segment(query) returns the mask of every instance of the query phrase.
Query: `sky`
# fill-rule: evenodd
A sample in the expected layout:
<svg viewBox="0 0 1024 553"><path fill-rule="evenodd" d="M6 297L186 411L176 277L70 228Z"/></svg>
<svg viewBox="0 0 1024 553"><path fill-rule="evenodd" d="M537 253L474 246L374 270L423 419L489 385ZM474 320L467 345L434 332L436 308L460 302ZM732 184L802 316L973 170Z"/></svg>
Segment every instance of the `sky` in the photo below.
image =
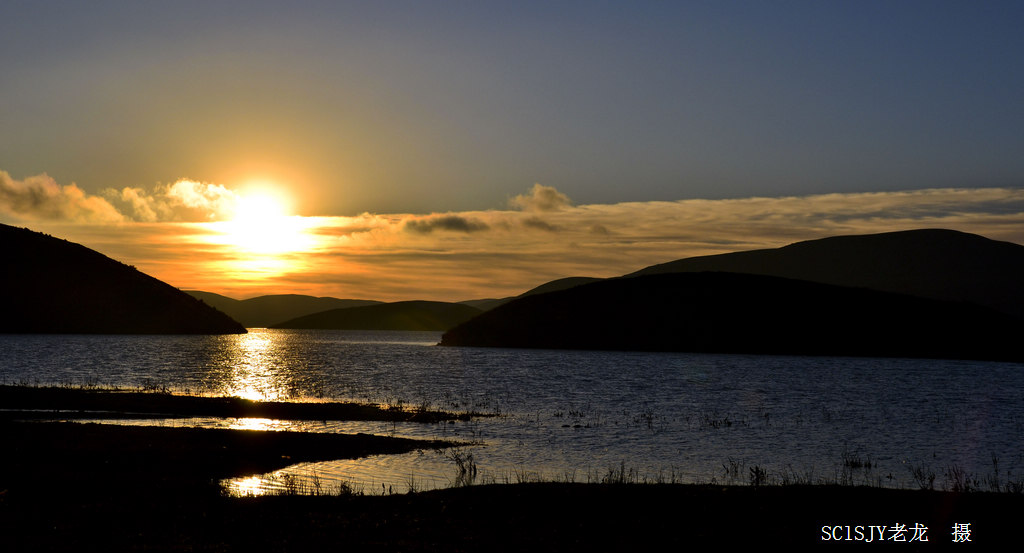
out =
<svg viewBox="0 0 1024 553"><path fill-rule="evenodd" d="M682 257L781 245L831 235L943 226L1024 244L1024 4L1017 2L447 2L60 2L7 0L0 8L0 220L85 244L184 289L201 289L241 298L267 293L299 293L350 298L455 300L512 295L561 276L613 276Z"/></svg>

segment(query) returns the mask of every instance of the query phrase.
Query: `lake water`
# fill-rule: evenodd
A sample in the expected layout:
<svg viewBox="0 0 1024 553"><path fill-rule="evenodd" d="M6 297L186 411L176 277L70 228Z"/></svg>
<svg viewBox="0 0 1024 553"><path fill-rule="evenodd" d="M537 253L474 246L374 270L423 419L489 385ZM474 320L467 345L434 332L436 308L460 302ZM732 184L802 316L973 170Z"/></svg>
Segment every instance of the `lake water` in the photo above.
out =
<svg viewBox="0 0 1024 553"><path fill-rule="evenodd" d="M975 476L982 487L996 474L1001 482L1024 480L1024 365L965 361L457 348L436 347L440 333L270 330L254 329L244 336L104 336L0 335L0 382L11 384L68 384L146 388L271 400L336 399L481 412L498 416L447 424L311 423L246 419L206 419L135 421L131 424L169 424L327 432L362 432L422 438L448 438L472 443L457 449L292 466L275 474L241 478L227 483L236 493L259 493L300 483L309 490L317 483L329 490L342 481L366 493L451 486L460 479L459 464L472 456L477 482L514 482L536 479L599 481L608 477L642 481L747 483L757 467L769 482L826 481L917 488L915 474L936 474L935 487L943 487L948 469L955 467Z"/></svg>

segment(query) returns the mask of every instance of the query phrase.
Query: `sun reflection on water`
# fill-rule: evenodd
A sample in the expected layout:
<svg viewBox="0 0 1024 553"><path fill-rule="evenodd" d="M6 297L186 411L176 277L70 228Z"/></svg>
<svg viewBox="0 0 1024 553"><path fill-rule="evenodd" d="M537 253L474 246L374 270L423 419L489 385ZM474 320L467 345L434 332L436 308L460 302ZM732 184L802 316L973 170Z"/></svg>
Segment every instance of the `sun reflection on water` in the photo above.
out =
<svg viewBox="0 0 1024 553"><path fill-rule="evenodd" d="M258 475L249 477L230 480L226 485L227 490L230 495L238 497L254 497L264 495L269 492L264 478Z"/></svg>
<svg viewBox="0 0 1024 553"><path fill-rule="evenodd" d="M257 401L284 400L290 397L288 383L283 373L287 371L287 367L280 367L280 359L276 351L277 346L271 336L258 333L231 336L232 341L228 354L232 361L221 376L224 380L219 384L225 395Z"/></svg>
<svg viewBox="0 0 1024 553"><path fill-rule="evenodd" d="M228 429L235 430L279 431L298 431L295 424L291 421L263 418L238 418L233 420L227 427Z"/></svg>

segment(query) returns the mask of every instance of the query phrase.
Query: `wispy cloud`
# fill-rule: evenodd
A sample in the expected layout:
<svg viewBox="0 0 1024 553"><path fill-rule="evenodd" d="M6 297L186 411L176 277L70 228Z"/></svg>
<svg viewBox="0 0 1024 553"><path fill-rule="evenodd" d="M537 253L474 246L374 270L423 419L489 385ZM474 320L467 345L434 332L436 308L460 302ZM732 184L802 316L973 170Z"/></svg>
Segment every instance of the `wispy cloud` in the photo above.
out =
<svg viewBox="0 0 1024 553"><path fill-rule="evenodd" d="M603 277L620 275L653 264L691 256L782 246L792 242L843 234L861 234L920 228L949 228L1024 244L1024 188L945 189L720 200L692 200L573 205L555 188L534 186L525 198L548 198L529 209L488 210L438 214L363 214L354 217L303 217L303 227L310 238L300 250L266 256L242 251L219 234L226 226L207 222L129 222L191 217L192 221L223 213L233 192L208 185L176 190L168 187L138 194L140 208L111 212L85 194L70 193L50 180L36 186L53 192L33 204L37 211L61 214L32 227L85 244L182 288L205 289L238 297L285 292L391 300L420 298L450 300L514 295L553 278L581 275ZM92 208L93 218L69 216L71 212L41 207L62 194ZM12 211L11 192L16 187L8 176L4 182L4 212ZM120 225L79 224L83 221L102 220L101 213Z"/></svg>
<svg viewBox="0 0 1024 553"><path fill-rule="evenodd" d="M446 215L435 215L422 218L410 218L405 220L404 224L404 228L412 232L424 234L430 233L436 230L441 230L466 233L482 231L491 228L480 219L452 214Z"/></svg>
<svg viewBox="0 0 1024 553"><path fill-rule="evenodd" d="M41 220L85 223L134 222L201 222L231 219L241 196L223 185L181 179L171 184L160 184L148 189L137 187L126 187L119 190L109 188L96 195L87 193L74 184L61 185L45 174L28 177L17 181L6 172L0 170L0 212L12 218L27 222Z"/></svg>
<svg viewBox="0 0 1024 553"><path fill-rule="evenodd" d="M6 171L0 171L0 213L18 220L49 220L98 223L120 222L126 219L111 204L102 198L87 194L75 184L61 185L46 174L37 175L20 180L13 179Z"/></svg>
<svg viewBox="0 0 1024 553"><path fill-rule="evenodd" d="M525 227L548 232L555 232L559 230L557 226L547 222L539 217L528 217L521 220L521 224Z"/></svg>
<svg viewBox="0 0 1024 553"><path fill-rule="evenodd" d="M560 192L553 187L542 185L536 182L531 189L525 194L518 195L510 199L509 203L512 208L527 211L537 211L544 212L559 211L572 205L572 202L566 194Z"/></svg>
<svg viewBox="0 0 1024 553"><path fill-rule="evenodd" d="M135 221L148 222L174 221L179 222L195 222L223 220L232 216L239 199L238 194L222 185L198 182L188 179L181 179L172 184L155 186L151 191L138 187L125 187L120 190L110 189L103 190L103 196L115 206L125 217Z"/></svg>

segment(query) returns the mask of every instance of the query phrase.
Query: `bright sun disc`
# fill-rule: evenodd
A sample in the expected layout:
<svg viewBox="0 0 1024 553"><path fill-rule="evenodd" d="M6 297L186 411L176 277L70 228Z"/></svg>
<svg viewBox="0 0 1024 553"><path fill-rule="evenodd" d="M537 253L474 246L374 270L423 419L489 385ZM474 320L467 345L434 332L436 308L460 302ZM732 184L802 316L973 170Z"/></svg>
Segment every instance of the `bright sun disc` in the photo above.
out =
<svg viewBox="0 0 1024 553"><path fill-rule="evenodd" d="M285 202L279 197L268 193L252 193L240 197L236 203L232 220L218 224L222 233L224 243L229 244L246 253L253 254L283 254L304 250L310 246L310 238L305 232L306 225L301 217L288 215Z"/></svg>
<svg viewBox="0 0 1024 553"><path fill-rule="evenodd" d="M281 218L287 217L286 210L280 201L268 195L251 195L240 198L235 207L235 214L232 221L240 223L252 223L257 224L261 221L274 221Z"/></svg>

